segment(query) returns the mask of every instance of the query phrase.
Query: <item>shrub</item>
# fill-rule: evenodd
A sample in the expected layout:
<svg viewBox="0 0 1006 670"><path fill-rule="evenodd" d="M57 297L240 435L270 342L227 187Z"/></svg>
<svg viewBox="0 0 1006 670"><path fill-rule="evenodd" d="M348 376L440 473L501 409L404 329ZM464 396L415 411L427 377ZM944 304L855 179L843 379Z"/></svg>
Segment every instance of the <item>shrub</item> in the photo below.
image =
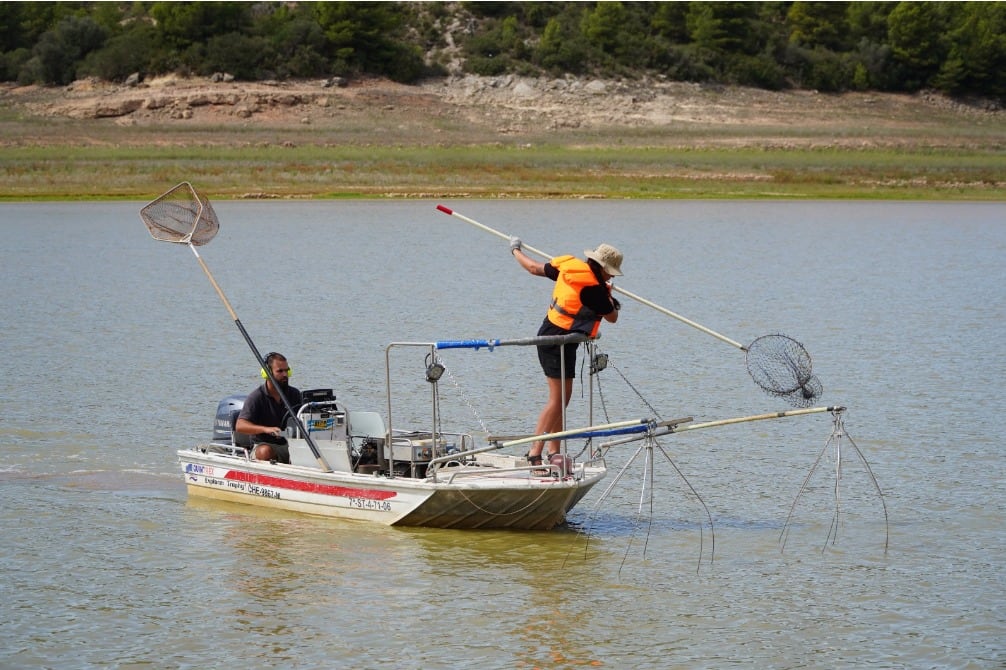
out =
<svg viewBox="0 0 1006 670"><path fill-rule="evenodd" d="M197 70L200 74L210 75L216 72L226 72L238 79L253 80L258 77L263 64L267 62L270 49L265 39L232 32L210 38L206 44L204 55Z"/></svg>
<svg viewBox="0 0 1006 670"><path fill-rule="evenodd" d="M25 48L19 48L8 52L0 54L0 80L5 81L17 81L19 73L27 62L31 57L31 53L29 49Z"/></svg>
<svg viewBox="0 0 1006 670"><path fill-rule="evenodd" d="M27 73L33 82L51 84L68 84L76 79L79 61L89 53L103 44L106 37L106 31L91 18L71 16L62 20L51 30L44 33L32 50L33 58L26 63Z"/></svg>
<svg viewBox="0 0 1006 670"><path fill-rule="evenodd" d="M506 73L510 68L510 60L505 56L494 57L488 56L472 56L467 59L465 66L465 70L474 74L485 76L496 76Z"/></svg>
<svg viewBox="0 0 1006 670"><path fill-rule="evenodd" d="M150 24L143 22L134 22L127 30L109 39L104 46L88 54L80 69L80 74L94 76L111 81L121 81L134 72L149 72L152 64L158 60L159 42L156 29Z"/></svg>

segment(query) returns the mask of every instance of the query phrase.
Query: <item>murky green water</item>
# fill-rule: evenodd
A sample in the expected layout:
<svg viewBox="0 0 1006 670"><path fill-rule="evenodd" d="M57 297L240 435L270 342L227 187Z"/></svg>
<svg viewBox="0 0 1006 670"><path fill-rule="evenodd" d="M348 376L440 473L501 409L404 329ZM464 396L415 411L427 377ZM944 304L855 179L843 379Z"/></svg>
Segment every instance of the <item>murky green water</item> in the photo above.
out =
<svg viewBox="0 0 1006 670"><path fill-rule="evenodd" d="M7 372L0 388L0 432L6 457L0 467L0 667L610 668L772 667L993 668L1006 663L1002 452L1006 309L1006 208L1002 204L693 202L468 202L444 204L552 254L579 253L605 240L626 252L620 286L739 341L781 331L803 341L825 386L824 403L848 406L844 427L870 463L885 496L890 528L872 482L848 441L843 442L838 540L827 543L835 508L835 468L830 415L746 424L661 438L652 484L642 476L647 453L630 444L610 452L610 477L574 510L567 528L547 533L402 530L187 500L174 450L208 437L217 399L256 386L258 370L238 331L187 248L152 241L138 217L139 204L0 204L1 343ZM434 201L331 203L217 203L222 232L200 251L258 347L289 355L299 387L333 386L350 408L384 410L384 346L391 341L527 336L538 328L550 287L516 267L505 242L436 211ZM601 344L613 363L601 381L610 419L651 415L709 420L787 409L753 386L740 351L630 300L618 324L603 327ZM533 351L445 352L453 378L444 388L444 418L499 433L527 431L545 394ZM822 463L798 502L784 553L778 539L802 483L823 449ZM402 402L402 418L427 418L426 395ZM622 466L626 473L603 501L601 495Z"/></svg>

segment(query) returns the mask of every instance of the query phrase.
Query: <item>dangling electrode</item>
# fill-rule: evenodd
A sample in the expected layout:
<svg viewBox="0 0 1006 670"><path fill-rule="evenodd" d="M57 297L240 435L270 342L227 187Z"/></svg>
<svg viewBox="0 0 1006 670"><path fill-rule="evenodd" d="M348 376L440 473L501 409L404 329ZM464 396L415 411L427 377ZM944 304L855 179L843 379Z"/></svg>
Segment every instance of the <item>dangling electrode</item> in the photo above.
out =
<svg viewBox="0 0 1006 670"><path fill-rule="evenodd" d="M591 360L591 368L590 370L591 374L595 374L606 369L608 362L608 355L604 353L596 353Z"/></svg>

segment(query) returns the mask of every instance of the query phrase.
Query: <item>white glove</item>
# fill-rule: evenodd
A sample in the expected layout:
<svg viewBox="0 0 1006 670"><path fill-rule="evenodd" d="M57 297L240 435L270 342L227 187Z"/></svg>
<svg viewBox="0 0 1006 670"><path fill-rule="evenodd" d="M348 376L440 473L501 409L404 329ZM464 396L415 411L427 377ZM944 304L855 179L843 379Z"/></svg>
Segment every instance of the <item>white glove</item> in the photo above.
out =
<svg viewBox="0 0 1006 670"><path fill-rule="evenodd" d="M510 237L510 244L511 254L518 250L522 249L522 242L519 237Z"/></svg>

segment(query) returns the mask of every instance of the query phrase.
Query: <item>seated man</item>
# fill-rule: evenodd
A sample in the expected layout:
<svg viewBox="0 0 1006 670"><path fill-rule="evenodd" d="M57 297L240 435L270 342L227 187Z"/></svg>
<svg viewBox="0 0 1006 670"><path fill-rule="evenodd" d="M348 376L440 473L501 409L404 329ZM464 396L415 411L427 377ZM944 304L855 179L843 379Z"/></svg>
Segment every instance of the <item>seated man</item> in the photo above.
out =
<svg viewBox="0 0 1006 670"><path fill-rule="evenodd" d="M283 463L290 463L289 448L286 439L282 434L288 415L287 409L271 381L267 377L266 382L247 395L234 427L237 432L251 436L254 457L258 460L273 460ZM290 368L286 358L281 354L272 351L265 357L265 362L290 405L295 409L302 403L302 396L299 390L289 385Z"/></svg>

